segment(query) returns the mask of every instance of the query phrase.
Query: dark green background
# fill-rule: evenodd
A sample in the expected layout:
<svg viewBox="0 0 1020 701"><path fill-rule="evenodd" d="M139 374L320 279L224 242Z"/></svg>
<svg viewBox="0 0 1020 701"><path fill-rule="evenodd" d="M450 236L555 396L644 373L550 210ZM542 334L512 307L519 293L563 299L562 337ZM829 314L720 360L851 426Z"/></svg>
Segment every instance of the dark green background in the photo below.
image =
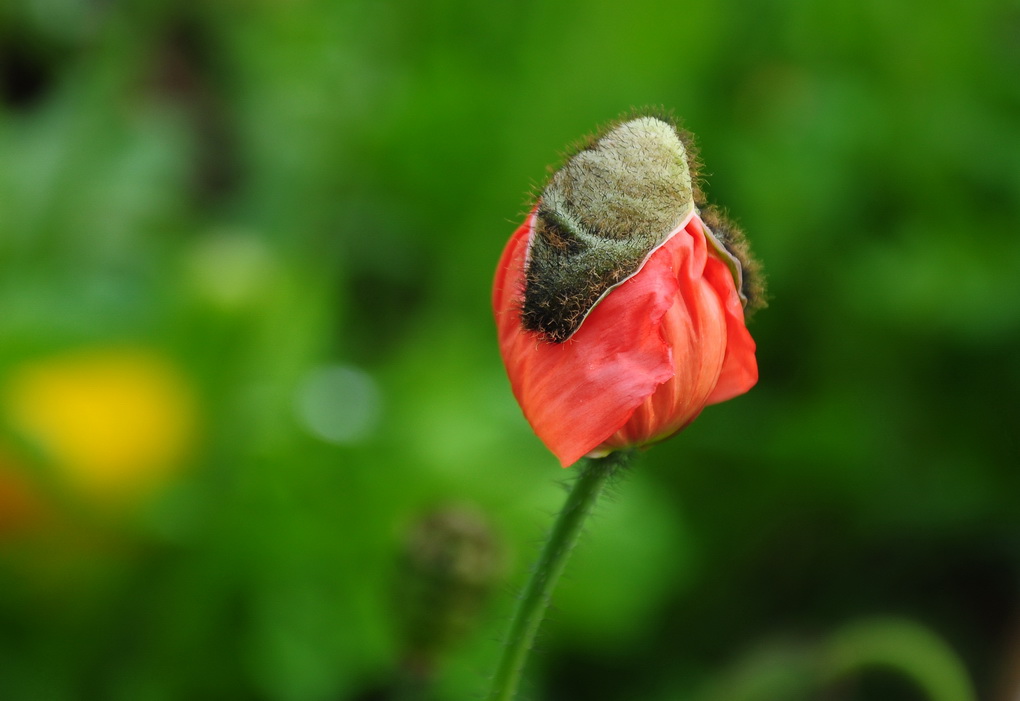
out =
<svg viewBox="0 0 1020 701"><path fill-rule="evenodd" d="M25 0L0 7L0 381L21 364L59 351L131 343L159 348L183 368L200 393L203 442L190 471L127 521L79 513L83 527L126 545L77 559L44 587L32 577L33 545L0 539L0 699L388 699L405 649L396 600L402 532L437 502L470 503L490 520L506 564L475 626L445 656L432 693L439 699L471 699L484 692L512 601L562 494L563 472L530 431L513 401L496 348L488 298L496 257L528 206L526 196L566 144L636 106L673 108L700 142L709 197L741 221L768 275L771 304L752 321L762 379L749 395L710 409L683 434L645 454L594 522L559 591L525 687L534 699L926 699L897 672L865 671L831 683L810 682L819 651L845 626L893 620L921 626L956 652L984 700L1014 699L1020 662L1020 406L1020 5L1007 1L791 0L520 2L139 1ZM294 410L296 392L312 369L325 363L358 368L377 384L380 414L358 441L332 445L309 432ZM259 253L268 281L240 305L217 306L188 270L223 238ZM214 263L231 270L230 247Z"/></svg>

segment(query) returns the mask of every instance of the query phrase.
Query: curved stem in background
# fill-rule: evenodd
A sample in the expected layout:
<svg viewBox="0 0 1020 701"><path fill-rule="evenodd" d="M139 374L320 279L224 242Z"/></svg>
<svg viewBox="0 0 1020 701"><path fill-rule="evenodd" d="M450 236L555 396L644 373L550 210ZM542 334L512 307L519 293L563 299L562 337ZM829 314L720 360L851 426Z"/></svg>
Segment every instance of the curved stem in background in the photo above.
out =
<svg viewBox="0 0 1020 701"><path fill-rule="evenodd" d="M976 701L976 694L966 669L954 651L939 637L923 626L908 620L892 618L881 618L856 622L837 631L826 641L822 665L823 679L830 681L844 677L865 668L882 667L906 675L922 690L930 701Z"/></svg>
<svg viewBox="0 0 1020 701"><path fill-rule="evenodd" d="M964 664L948 644L931 630L910 620L891 617L858 620L842 627L824 639L812 644L781 639L766 641L730 669L713 675L703 689L692 698L702 701L773 701L777 699L812 698L821 690L871 669L882 669L910 680L929 701L974 701L978 698Z"/></svg>
<svg viewBox="0 0 1020 701"><path fill-rule="evenodd" d="M620 451L603 458L586 460L555 522L527 584L518 601L504 648L495 673L487 701L512 701L515 697L524 667L558 579L564 570L568 558L582 532L584 523L612 475L629 462L633 453Z"/></svg>

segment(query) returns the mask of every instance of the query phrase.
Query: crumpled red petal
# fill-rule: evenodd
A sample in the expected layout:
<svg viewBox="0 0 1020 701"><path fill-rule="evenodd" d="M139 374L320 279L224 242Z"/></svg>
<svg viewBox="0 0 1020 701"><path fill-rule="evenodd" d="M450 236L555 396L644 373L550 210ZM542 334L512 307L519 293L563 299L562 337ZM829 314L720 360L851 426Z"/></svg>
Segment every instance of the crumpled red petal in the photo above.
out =
<svg viewBox="0 0 1020 701"><path fill-rule="evenodd" d="M663 439L690 423L707 403L724 400L748 390L757 379L753 342L743 323L743 313L732 276L724 262L708 253L701 219L696 216L649 257L637 274L611 291L592 311L574 336L562 344L553 344L522 328L519 317L532 216L513 234L498 264L493 297L500 347L515 396L534 431L565 467L586 455L603 455L617 448L641 445Z"/></svg>
<svg viewBox="0 0 1020 701"><path fill-rule="evenodd" d="M604 441L592 452L593 456L603 455L616 449L646 445L666 439L691 423L706 405L734 397L749 390L757 381L757 367L754 355L755 345L744 324L743 310L729 266L713 254L705 239L703 222L696 215L680 233L670 239L648 263L660 268L643 268L640 274L671 276L678 281L678 293L675 303L663 319L660 331L673 353L674 375L638 406L624 426ZM668 257L672 260L668 270L661 267Z"/></svg>
<svg viewBox="0 0 1020 701"><path fill-rule="evenodd" d="M531 218L513 235L499 263L494 295L499 341L514 393L534 431L565 467L575 462L619 428L642 401L673 375L670 351L659 332L660 321L673 302L676 283L664 285L652 278L636 276L613 291L595 308L572 338L561 344L547 343L535 334L522 329L519 316L520 302L523 292L523 275Z"/></svg>

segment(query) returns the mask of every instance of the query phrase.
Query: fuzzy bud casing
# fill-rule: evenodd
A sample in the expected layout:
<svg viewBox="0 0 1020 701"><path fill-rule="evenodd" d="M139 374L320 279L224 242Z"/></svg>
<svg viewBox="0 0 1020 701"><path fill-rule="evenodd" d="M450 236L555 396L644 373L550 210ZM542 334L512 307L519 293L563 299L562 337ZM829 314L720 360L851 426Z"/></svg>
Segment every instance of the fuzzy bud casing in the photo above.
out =
<svg viewBox="0 0 1020 701"><path fill-rule="evenodd" d="M533 237L529 248L522 316L524 327L540 333L549 341L562 342L574 334L590 311L610 289L637 272L646 258L694 208L694 188L684 134L671 124L653 117L642 117L621 123L568 160L543 190L537 208Z"/></svg>

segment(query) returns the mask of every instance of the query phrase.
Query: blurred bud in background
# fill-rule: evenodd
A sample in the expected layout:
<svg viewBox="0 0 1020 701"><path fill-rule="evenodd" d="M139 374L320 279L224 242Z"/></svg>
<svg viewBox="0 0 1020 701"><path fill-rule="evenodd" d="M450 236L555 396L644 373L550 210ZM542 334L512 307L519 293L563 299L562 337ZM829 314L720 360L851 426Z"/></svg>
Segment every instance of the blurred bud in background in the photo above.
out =
<svg viewBox="0 0 1020 701"><path fill-rule="evenodd" d="M24 470L13 457L0 449L0 543L10 538L15 538L20 534L34 529L47 520L48 509L43 496Z"/></svg>
<svg viewBox="0 0 1020 701"><path fill-rule="evenodd" d="M473 630L480 618L503 568L503 555L500 544L487 519L476 509L460 503L438 507L426 513L411 525L406 535L396 584L398 617L405 651L405 674L422 682L427 681L444 654Z"/></svg>
<svg viewBox="0 0 1020 701"><path fill-rule="evenodd" d="M141 506L182 471L194 447L197 427L197 406L192 386L179 369L167 358L155 351L139 348L106 348L78 351L28 362L10 369L3 398L4 413L13 434L36 452L55 491L78 505L104 513L128 511ZM19 487L8 488L22 511L29 509L30 497L17 496Z"/></svg>

